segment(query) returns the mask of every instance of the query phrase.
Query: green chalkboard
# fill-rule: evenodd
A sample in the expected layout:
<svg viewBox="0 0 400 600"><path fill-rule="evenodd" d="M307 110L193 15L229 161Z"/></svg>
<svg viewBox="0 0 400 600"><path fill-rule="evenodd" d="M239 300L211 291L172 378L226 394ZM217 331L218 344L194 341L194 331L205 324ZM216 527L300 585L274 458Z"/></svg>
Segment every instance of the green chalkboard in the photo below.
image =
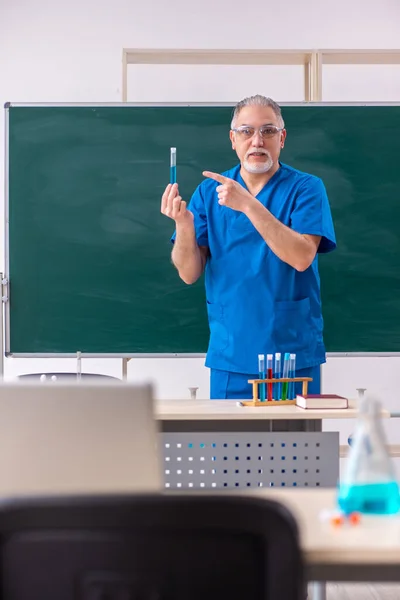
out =
<svg viewBox="0 0 400 600"><path fill-rule="evenodd" d="M228 137L232 106L133 106L129 105L39 106L10 105L7 109L8 208L9 224L7 248L10 297L7 309L7 352L15 354L75 353L124 354L147 353L203 353L207 350L208 329L202 280L193 286L183 285L170 263L172 222L159 213L160 197L169 177L169 150L172 145L178 148L178 177L183 198L189 199L204 170L223 171L237 164ZM338 250L320 259L327 352L399 352L400 343L400 106L357 106L307 105L283 107L288 135L282 161L323 178L328 191L337 234Z"/></svg>

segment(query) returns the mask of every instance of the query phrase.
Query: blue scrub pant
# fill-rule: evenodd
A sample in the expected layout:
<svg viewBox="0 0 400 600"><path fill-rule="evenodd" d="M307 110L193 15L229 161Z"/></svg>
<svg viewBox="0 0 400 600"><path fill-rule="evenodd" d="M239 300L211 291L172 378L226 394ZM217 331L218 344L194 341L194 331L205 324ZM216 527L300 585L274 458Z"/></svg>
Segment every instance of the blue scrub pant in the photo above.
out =
<svg viewBox="0 0 400 600"><path fill-rule="evenodd" d="M239 400L252 398L252 385L248 383L248 379L258 379L258 374L246 374L224 371L215 369L211 369L210 376L210 399L228 399ZM311 395L320 393L320 371L321 365L316 366L296 371L296 377L312 377L313 381L308 383L308 391ZM302 390L302 382L295 383L295 394L301 394Z"/></svg>

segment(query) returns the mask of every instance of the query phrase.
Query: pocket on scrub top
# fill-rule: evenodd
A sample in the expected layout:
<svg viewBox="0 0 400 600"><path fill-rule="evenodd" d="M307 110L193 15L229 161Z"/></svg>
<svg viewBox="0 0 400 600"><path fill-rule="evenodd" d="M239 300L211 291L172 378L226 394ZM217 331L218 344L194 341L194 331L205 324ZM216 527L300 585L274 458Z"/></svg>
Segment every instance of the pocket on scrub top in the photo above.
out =
<svg viewBox="0 0 400 600"><path fill-rule="evenodd" d="M308 297L297 301L287 301L277 302L274 307L273 330L273 337L276 347L281 349L281 352L290 352L295 353L305 349L310 346L312 339L312 329L311 320L310 301Z"/></svg>
<svg viewBox="0 0 400 600"><path fill-rule="evenodd" d="M229 340L228 331L224 321L224 312L223 308L220 304L212 303L207 300L207 308L210 331L210 346L215 350L222 351L228 346Z"/></svg>

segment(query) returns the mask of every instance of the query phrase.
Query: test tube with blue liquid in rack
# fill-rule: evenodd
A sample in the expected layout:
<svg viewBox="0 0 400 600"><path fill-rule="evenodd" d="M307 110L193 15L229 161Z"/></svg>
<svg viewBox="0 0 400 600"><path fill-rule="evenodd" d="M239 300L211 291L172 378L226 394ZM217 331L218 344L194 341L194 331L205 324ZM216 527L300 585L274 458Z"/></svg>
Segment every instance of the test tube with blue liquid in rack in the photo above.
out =
<svg viewBox="0 0 400 600"><path fill-rule="evenodd" d="M170 152L170 183L173 184L177 182L177 174L176 169L177 171L176 164L176 149L175 147L171 147Z"/></svg>
<svg viewBox="0 0 400 600"><path fill-rule="evenodd" d="M258 364L259 378L261 379L265 379L266 377L265 366L265 355L263 354L259 354L258 357ZM259 394L260 394L259 398L261 402L265 402L266 397L265 396L265 383L261 383L259 387Z"/></svg>
<svg viewBox="0 0 400 600"><path fill-rule="evenodd" d="M294 379L295 377L296 363L296 354L290 354L289 363L289 377L290 379ZM294 400L296 396L295 395L295 383L296 382L293 381L289 382L288 393L288 399L290 400Z"/></svg>

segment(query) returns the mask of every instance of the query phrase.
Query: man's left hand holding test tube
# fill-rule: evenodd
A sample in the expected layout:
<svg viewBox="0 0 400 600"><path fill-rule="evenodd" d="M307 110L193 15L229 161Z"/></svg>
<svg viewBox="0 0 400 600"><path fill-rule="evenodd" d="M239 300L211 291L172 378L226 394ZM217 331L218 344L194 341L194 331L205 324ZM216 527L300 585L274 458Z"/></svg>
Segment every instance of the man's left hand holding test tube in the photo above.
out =
<svg viewBox="0 0 400 600"><path fill-rule="evenodd" d="M171 148L170 159L170 173L171 181L166 187L161 200L161 213L175 221L176 229L176 236L172 253L172 261L178 271L179 275L184 282L188 284L194 283L201 275L204 269L208 253L208 247L198 246L195 233L193 213L187 209L187 204L179 194L178 184L172 180L176 175L176 149Z"/></svg>
<svg viewBox="0 0 400 600"><path fill-rule="evenodd" d="M194 233L194 221L193 214L187 210L187 204L179 194L178 185L176 179L177 175L176 166L176 148L170 148L170 182L167 186L162 197L161 204L161 212L175 221L177 227L187 229Z"/></svg>

